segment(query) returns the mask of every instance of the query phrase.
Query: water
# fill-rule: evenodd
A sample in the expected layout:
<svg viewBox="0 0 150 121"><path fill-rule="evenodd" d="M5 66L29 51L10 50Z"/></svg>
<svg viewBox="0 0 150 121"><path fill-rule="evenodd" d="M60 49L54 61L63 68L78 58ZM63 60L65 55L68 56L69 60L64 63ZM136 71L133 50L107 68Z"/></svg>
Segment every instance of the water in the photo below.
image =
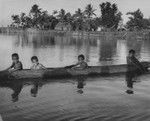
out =
<svg viewBox="0 0 150 121"><path fill-rule="evenodd" d="M138 77L133 85L133 89L130 89L125 80L127 79L125 75L117 75L119 76L97 77L92 78L84 77L80 77L69 79L64 79L58 80L54 79L46 80L33 80L5 81L0 81L0 121L1 117L5 121L149 121L150 117L150 85L149 81L150 75L143 75ZM11 59L10 55L14 52L19 53L21 62L22 61L25 68L29 68L31 64L30 59L31 55L37 55L41 63L48 67L56 67L65 66L76 62L78 55L82 53L86 55L86 60L89 65L119 64L126 63L126 57L128 50L132 48L136 49L137 57L141 60L150 60L150 40L120 40L107 38L86 38L64 37L55 37L36 35L0 35L0 70L3 70L11 64ZM130 93L126 90L133 91Z"/></svg>
<svg viewBox="0 0 150 121"><path fill-rule="evenodd" d="M22 62L24 66L24 68L30 68L31 64L30 58L34 55L38 56L41 63L47 67L63 67L70 64L76 63L78 54L84 54L89 65L98 65L119 64L126 63L126 58L129 49L135 49L137 53L137 57L141 60L149 61L150 59L150 41L148 40L142 40L142 41L134 39L132 40L120 40L114 39L110 37L96 38L88 38L66 37L58 37L60 36L55 37L43 35L29 34L28 35L24 34L25 35L0 35L0 53L1 57L0 62L0 70L2 70L8 67L11 63L11 54L15 52L19 53L20 57L20 59Z"/></svg>
<svg viewBox="0 0 150 121"><path fill-rule="evenodd" d="M0 102L0 113L4 121L65 121L128 121L149 121L150 117L150 85L149 81L150 75L146 75L139 77L138 82L134 83L133 89L134 93L132 94L127 94L126 91L128 89L126 86L124 74L120 76L105 77L89 78L79 78L60 80L34 80L30 80L15 82L0 82L0 93L1 97Z"/></svg>

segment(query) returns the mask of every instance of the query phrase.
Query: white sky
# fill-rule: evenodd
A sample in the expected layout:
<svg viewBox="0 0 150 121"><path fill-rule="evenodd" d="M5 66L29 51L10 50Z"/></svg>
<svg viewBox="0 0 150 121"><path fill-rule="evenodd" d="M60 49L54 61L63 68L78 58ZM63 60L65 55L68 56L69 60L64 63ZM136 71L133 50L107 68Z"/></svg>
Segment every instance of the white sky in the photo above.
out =
<svg viewBox="0 0 150 121"><path fill-rule="evenodd" d="M67 11L69 11L72 13L79 8L80 8L84 9L87 4L92 3L95 9L97 9L96 13L98 17L100 14L99 4L102 2L109 1L118 5L119 9L123 14L124 23L125 22L129 19L128 18L125 14L129 11L134 11L140 8L142 12L143 12L145 17L150 17L150 0L0 0L0 26L4 25L5 26L11 22L11 15L14 14L18 14L22 12L26 12L25 13L29 12L30 9L32 5L36 3L37 4L42 8L45 10L48 10L49 13L52 13L53 10L58 10L62 8L63 8Z"/></svg>

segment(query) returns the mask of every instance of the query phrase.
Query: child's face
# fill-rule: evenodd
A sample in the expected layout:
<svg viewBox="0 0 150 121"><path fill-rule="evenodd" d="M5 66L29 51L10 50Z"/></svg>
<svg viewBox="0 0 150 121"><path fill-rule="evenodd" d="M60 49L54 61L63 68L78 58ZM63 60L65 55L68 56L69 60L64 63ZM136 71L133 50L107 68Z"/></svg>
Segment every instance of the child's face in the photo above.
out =
<svg viewBox="0 0 150 121"><path fill-rule="evenodd" d="M79 57L78 60L79 62L83 62L85 60L81 57Z"/></svg>
<svg viewBox="0 0 150 121"><path fill-rule="evenodd" d="M37 64L39 62L35 59L33 59L32 62L33 64Z"/></svg>
<svg viewBox="0 0 150 121"><path fill-rule="evenodd" d="M16 56L12 57L12 61L15 63L17 63L19 61L18 57L14 57Z"/></svg>

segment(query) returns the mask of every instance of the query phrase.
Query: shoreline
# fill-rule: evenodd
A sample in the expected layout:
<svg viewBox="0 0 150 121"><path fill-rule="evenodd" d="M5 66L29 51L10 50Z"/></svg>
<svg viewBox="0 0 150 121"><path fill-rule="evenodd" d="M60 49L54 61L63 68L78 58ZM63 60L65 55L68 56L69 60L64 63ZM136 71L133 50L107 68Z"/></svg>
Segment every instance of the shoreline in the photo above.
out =
<svg viewBox="0 0 150 121"><path fill-rule="evenodd" d="M88 32L84 31L66 31L50 30L46 30L30 29L31 28L27 29L20 29L4 27L1 27L0 30L0 34L25 34L23 33L28 34L36 34L47 35L47 34L51 36L67 36L84 37L103 37L105 36L118 38L122 39L126 39L130 37L134 37L133 36L137 38L138 39L150 39L150 30L136 31L107 31L109 32L101 31L92 31Z"/></svg>

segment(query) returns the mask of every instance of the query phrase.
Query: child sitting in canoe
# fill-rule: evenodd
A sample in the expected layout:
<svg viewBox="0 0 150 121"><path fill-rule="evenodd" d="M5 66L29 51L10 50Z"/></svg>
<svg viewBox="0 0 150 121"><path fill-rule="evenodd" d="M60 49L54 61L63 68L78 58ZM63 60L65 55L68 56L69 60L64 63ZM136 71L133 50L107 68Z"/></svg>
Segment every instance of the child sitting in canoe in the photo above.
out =
<svg viewBox="0 0 150 121"><path fill-rule="evenodd" d="M78 61L75 65L67 66L66 68L80 69L85 69L89 66L88 65L85 61L85 56L81 54L81 55L78 56Z"/></svg>
<svg viewBox="0 0 150 121"><path fill-rule="evenodd" d="M17 53L13 53L15 54L12 54L12 64L9 68L5 69L8 70L10 72L19 71L17 70L22 70L23 69L23 65L22 64L19 60L19 55Z"/></svg>
<svg viewBox="0 0 150 121"><path fill-rule="evenodd" d="M46 67L45 67L41 64L39 63L38 58L37 56L33 56L31 59L33 65L31 66L31 70L37 70L42 69L46 69Z"/></svg>
<svg viewBox="0 0 150 121"><path fill-rule="evenodd" d="M132 48L129 52L129 56L128 54L127 59L128 71L134 71L138 73L139 75L139 73L143 73L147 71L135 56L135 50L132 50Z"/></svg>

